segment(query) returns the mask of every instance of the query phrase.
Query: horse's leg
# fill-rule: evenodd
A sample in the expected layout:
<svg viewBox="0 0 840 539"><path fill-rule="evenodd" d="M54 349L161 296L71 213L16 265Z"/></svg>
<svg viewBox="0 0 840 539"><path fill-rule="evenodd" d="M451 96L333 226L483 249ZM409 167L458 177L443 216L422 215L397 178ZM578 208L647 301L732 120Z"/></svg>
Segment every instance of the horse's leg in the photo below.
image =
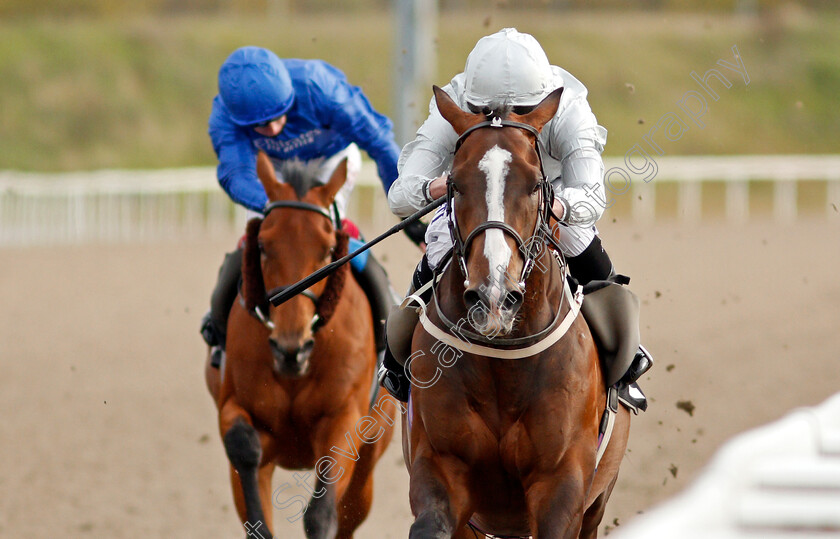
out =
<svg viewBox="0 0 840 539"><path fill-rule="evenodd" d="M352 538L354 532L367 516L371 507L373 490L373 467L384 447L367 444L358 447L359 459L351 471L347 471L345 462L340 463L345 470L342 478L348 477L347 481L340 481L335 484L326 484L321 477L317 478L313 494L304 516L304 529L308 539L336 538L343 539ZM343 492L340 498L338 492Z"/></svg>
<svg viewBox="0 0 840 539"><path fill-rule="evenodd" d="M356 465L352 479L344 495L341 499L338 510L339 524L338 539L351 539L354 532L366 518L371 508L374 484L373 475L375 465L384 452L394 432L389 428L382 438L373 443L368 443L359 448L360 454L360 460Z"/></svg>
<svg viewBox="0 0 840 539"><path fill-rule="evenodd" d="M339 539L352 539L355 531L363 522L368 516L372 503L373 496L374 482L372 473L368 473L362 478L354 479L350 487L341 502L338 509L339 517L339 531L337 537Z"/></svg>
<svg viewBox="0 0 840 539"><path fill-rule="evenodd" d="M410 503L412 511L416 518L410 529L409 539L449 539L461 536L461 529L465 527L472 512L469 508L469 495L466 485L466 468L463 463L451 457L447 458L438 456L428 457L418 455L410 467Z"/></svg>
<svg viewBox="0 0 840 539"><path fill-rule="evenodd" d="M260 483L258 474L263 454L263 450L259 435L245 411L229 401L223 407L220 414L220 428L226 452L231 465L231 481L238 513L249 537L253 536L267 538L272 536L260 496Z"/></svg>
<svg viewBox="0 0 840 539"><path fill-rule="evenodd" d="M540 479L526 489L526 495L530 524L534 539L570 539L578 537L581 529L583 516L583 505L586 495L587 484L581 464L586 460L574 459L568 452L559 467L550 473L541 474Z"/></svg>
<svg viewBox="0 0 840 539"><path fill-rule="evenodd" d="M264 521L269 531L273 529L272 481L274 472L277 466L274 460L274 455L266 456L267 449L273 445L274 441L269 439L267 444L263 442L263 464L259 467L258 474L258 483L259 495L263 512ZM260 438L265 440L269 436L264 434Z"/></svg>
<svg viewBox="0 0 840 539"><path fill-rule="evenodd" d="M605 491L601 493L584 513L583 522L579 538L582 539L596 539L598 534L598 528L603 518L607 502L610 496L617 479L617 474Z"/></svg>
<svg viewBox="0 0 840 539"><path fill-rule="evenodd" d="M338 519L336 507L336 493L335 485L326 483L318 476L312 496L303 516L304 530L307 539L332 539L336 537L338 526Z"/></svg>
<svg viewBox="0 0 840 539"><path fill-rule="evenodd" d="M247 538L266 539L272 538L269 530L273 529L273 508L271 504L271 483L276 464L269 462L258 468L258 486L263 514L263 527L255 526L254 521L249 518L243 489L239 474L231 464L230 469L230 475L236 509L241 521L245 527Z"/></svg>
<svg viewBox="0 0 840 539"><path fill-rule="evenodd" d="M331 460L332 466L316 474L317 478L313 494L304 516L304 529L308 539L332 539L338 533L338 520L337 501L342 499L351 482L357 462L361 458L360 442L353 437L354 429L353 417L347 415L346 417L332 418L323 421L314 429L313 446L316 455L323 455ZM316 473L321 464L316 463ZM321 472L327 476L321 477Z"/></svg>
<svg viewBox="0 0 840 539"><path fill-rule="evenodd" d="M627 445L631 419L629 411L623 407L620 407L616 420L612 436L597 471L589 497L596 496L585 512L580 538L593 539L597 536L597 531L604 514L607 502L617 481L619 469Z"/></svg>

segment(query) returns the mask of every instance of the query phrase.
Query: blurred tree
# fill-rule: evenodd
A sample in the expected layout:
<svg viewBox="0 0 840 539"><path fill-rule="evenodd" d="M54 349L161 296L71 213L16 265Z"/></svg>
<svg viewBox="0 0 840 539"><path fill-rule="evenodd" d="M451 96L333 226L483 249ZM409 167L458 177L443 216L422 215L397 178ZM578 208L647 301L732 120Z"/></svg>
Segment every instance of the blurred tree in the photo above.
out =
<svg viewBox="0 0 840 539"><path fill-rule="evenodd" d="M15 18L85 16L94 17L119 17L129 15L213 14L220 13L261 14L277 14L317 12L388 10L392 8L393 0L344 0L340 3L333 0L147 0L143 2L131 2L123 0L3 0L0 4L0 17L6 19ZM587 0L494 0L489 3L485 0L439 0L440 11L473 9L484 10L490 9L518 10L523 9L546 10L572 9L585 11L607 9L695 11L710 11L754 14L791 6L808 9L840 10L840 3L835 0L801 0L794 2L787 0L639 0L632 2L628 0L599 0L595 6Z"/></svg>

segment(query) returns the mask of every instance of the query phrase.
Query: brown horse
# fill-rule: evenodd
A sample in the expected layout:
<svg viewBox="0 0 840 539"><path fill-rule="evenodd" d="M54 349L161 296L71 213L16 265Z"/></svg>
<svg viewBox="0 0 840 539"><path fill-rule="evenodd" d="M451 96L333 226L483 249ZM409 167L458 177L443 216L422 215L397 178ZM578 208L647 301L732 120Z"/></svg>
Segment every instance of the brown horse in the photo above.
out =
<svg viewBox="0 0 840 539"><path fill-rule="evenodd" d="M280 509L301 510L272 493L271 480L275 466L297 470L315 468L317 476L306 484L313 494L303 514L304 531L309 538L350 538L367 515L372 501L373 468L392 437L395 407L369 414L376 359L372 313L365 295L346 267L275 309L269 306L265 290L292 284L347 252L347 235L335 226L328 210L346 177L346 161L339 165L327 184L301 189L307 178L304 168L302 181L292 181L290 169L283 169L285 179L296 186L278 182L271 162L260 153L257 169L269 199L263 218L249 221L243 258L243 283L239 301L235 302L229 317L226 358L221 370L206 367L207 384L218 405L220 431L230 464L230 474L236 508L249 537L271 537L273 502Z"/></svg>
<svg viewBox="0 0 840 539"><path fill-rule="evenodd" d="M552 192L542 174L537 134L556 112L562 89L555 90L530 112L521 116L508 111L493 117L463 112L444 91L434 88L438 109L459 136L448 184L454 248L452 261L443 272L427 318L415 330L408 370L413 380L408 417L404 418L403 447L410 474L410 503L415 518L409 538L474 538L480 532L507 537L561 538L594 537L616 479L629 433L629 412L619 408L608 447L596 467L600 425L606 407L607 393L595 343L585 320L576 314L580 299L569 292L562 259L555 251L522 240L552 241L547 225Z"/></svg>

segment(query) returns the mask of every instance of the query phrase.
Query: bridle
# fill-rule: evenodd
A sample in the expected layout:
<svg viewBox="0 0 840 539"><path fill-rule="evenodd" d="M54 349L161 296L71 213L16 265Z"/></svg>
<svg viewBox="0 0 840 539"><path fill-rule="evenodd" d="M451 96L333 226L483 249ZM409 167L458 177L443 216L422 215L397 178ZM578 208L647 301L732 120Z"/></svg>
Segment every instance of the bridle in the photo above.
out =
<svg viewBox="0 0 840 539"><path fill-rule="evenodd" d="M328 219L331 223L336 233L342 230L341 222L338 216L337 206L333 202L334 217L326 208L306 202L290 200L281 200L270 202L262 209L263 220L274 210L281 209L293 209L314 212ZM260 303L248 311L270 331L274 331L275 326L268 315L270 304L268 298L281 292L290 286L286 285L274 288L267 293ZM310 323L310 329L313 335L329 321L329 317L322 315L323 306L322 297L316 295L309 288L299 293L311 300L315 306L315 313ZM335 259L336 253L332 253Z"/></svg>
<svg viewBox="0 0 840 539"><path fill-rule="evenodd" d="M524 252L526 258L517 284L524 295L527 280L547 241L555 248L552 258L558 262L561 274L565 274L565 264L560 246L554 238L548 225L551 216L559 222L551 207L554 197L553 187L545 176L537 129L528 124L495 118L478 123L462 133L456 143L453 156L467 137L478 129L511 127L525 130L536 137L534 148L537 153L542 178L540 182L541 198L539 211L531 239L526 243L515 229L503 221L488 221L479 225L468 234L466 240L461 240L461 233L453 211L454 186L450 178L447 182L447 215L453 243L453 255L464 278L464 287L470 286L466 260L471 243L480 232L490 229L499 229L513 238L519 250ZM570 309L565 318L561 318L562 304L558 306L553 321L542 330L529 336L511 338L487 337L467 330L459 323L454 323L445 316L437 295L436 287L432 285L432 300L442 324L452 333L458 335L462 342L458 343L436 329L424 314L420 317L426 330L441 340L460 350L481 349L486 356L513 358L526 357L529 351L556 342L572 322L582 299L579 295L572 295L564 282L564 295L569 301ZM523 347L516 350L499 351L498 347ZM482 347L467 343L481 343L492 345L493 349ZM438 275L436 270L432 283L437 281Z"/></svg>
<svg viewBox="0 0 840 539"><path fill-rule="evenodd" d="M490 229L497 229L513 238L519 251L525 255L525 261L517 283L524 293L525 283L535 264L537 257L542 251L541 247L547 241L553 244L559 251L560 247L554 239L548 226L549 217L553 215L551 207L554 197L554 192L550 181L545 176L539 138L539 131L529 124L502 119L497 116L489 120L484 121L470 127L461 134L456 143L453 155L457 153L465 139L478 129L511 127L525 130L536 138L534 148L537 154L541 176L539 183L541 194L540 208L531 238L527 243L514 228L502 221L487 221L474 228L463 241L461 232L453 211L454 184L451 179L447 179L447 214L451 235L453 239L453 255L464 278L464 286L469 287L469 278L466 261L471 243L480 233Z"/></svg>

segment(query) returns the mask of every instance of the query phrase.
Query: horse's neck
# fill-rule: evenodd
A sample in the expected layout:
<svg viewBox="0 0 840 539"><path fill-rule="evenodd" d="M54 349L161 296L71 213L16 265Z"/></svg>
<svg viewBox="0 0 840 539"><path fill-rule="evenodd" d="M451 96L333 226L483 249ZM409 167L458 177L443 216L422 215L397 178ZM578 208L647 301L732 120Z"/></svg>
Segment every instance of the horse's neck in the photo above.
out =
<svg viewBox="0 0 840 539"><path fill-rule="evenodd" d="M565 281L565 277L560 265L547 247L543 252L541 259L537 261L526 284L526 292L525 299L520 311L524 320L525 315L539 326L531 329L540 330L556 316L558 307L568 310L569 306L562 303Z"/></svg>

